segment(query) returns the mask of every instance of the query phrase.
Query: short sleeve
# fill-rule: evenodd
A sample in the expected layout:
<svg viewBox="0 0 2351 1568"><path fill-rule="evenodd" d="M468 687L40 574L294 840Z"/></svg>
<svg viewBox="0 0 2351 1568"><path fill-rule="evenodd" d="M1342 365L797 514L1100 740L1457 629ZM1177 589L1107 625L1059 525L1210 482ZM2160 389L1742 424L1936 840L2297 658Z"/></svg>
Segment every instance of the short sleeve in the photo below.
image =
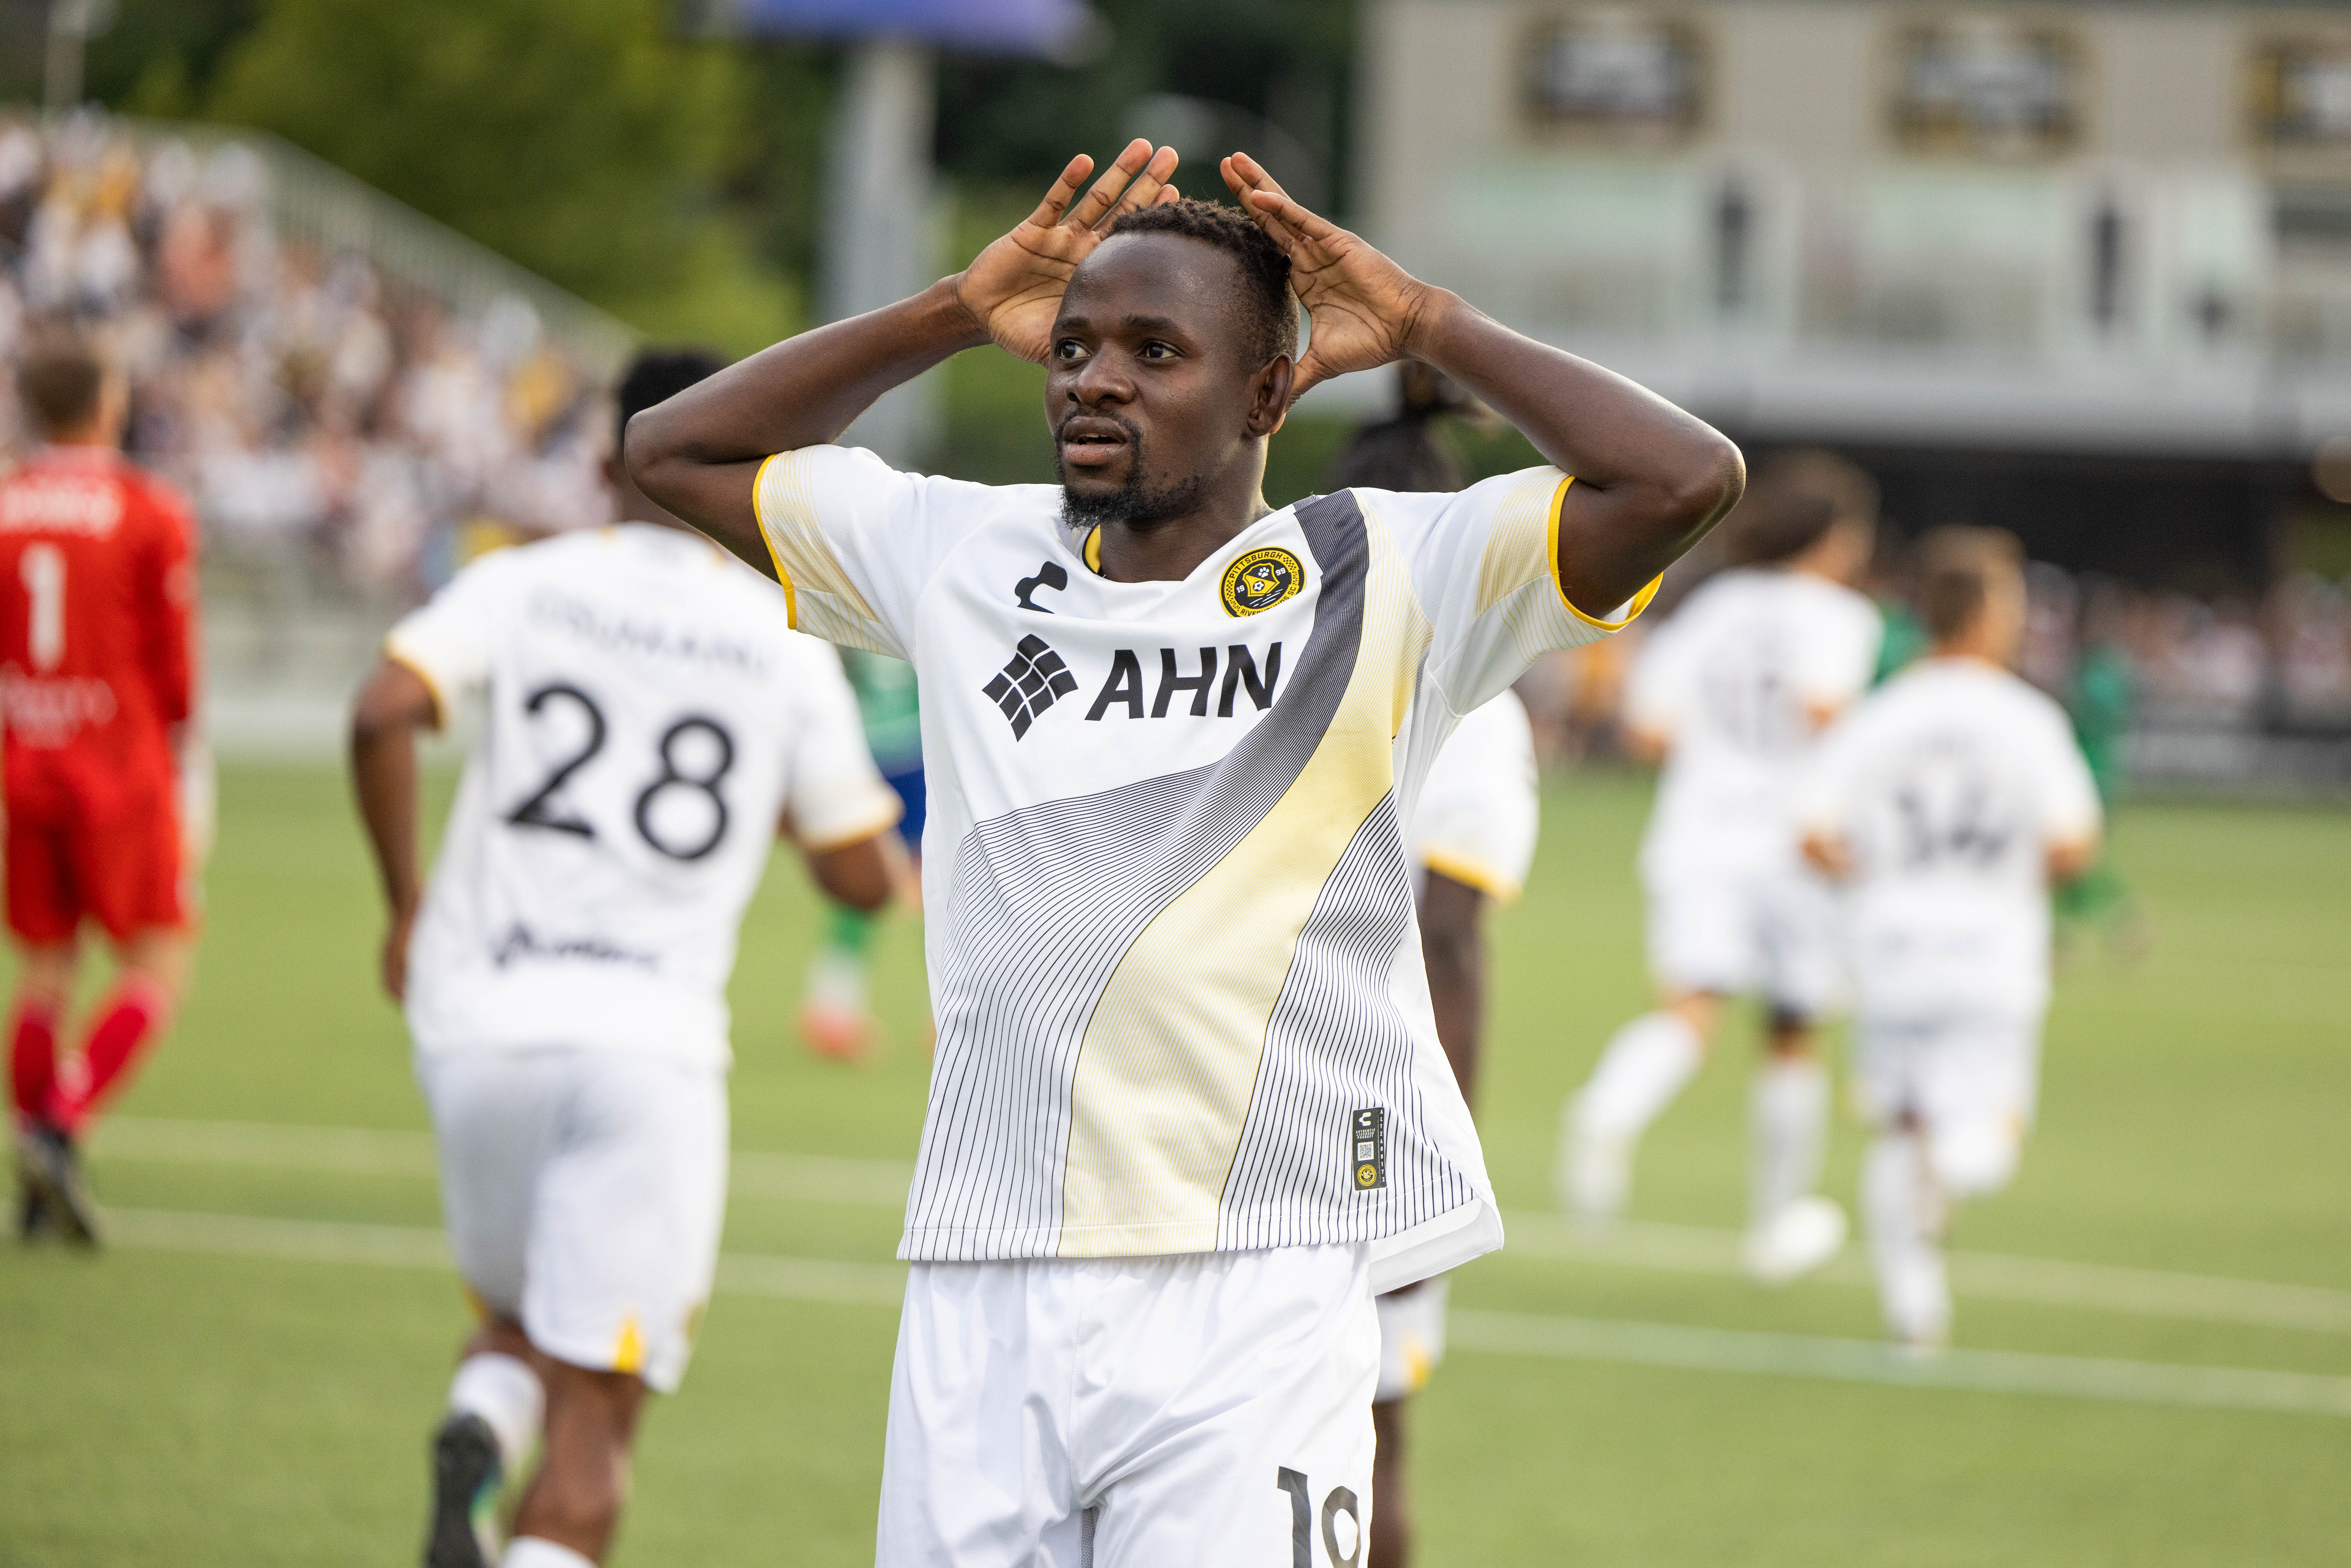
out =
<svg viewBox="0 0 2351 1568"><path fill-rule="evenodd" d="M2040 831L2044 843L2050 845L2084 843L2095 836L2102 826L2102 808L2094 779L2069 725L2053 706L2043 724L2040 747L2043 757L2037 790L2041 810Z"/></svg>
<svg viewBox="0 0 2351 1568"><path fill-rule="evenodd" d="M1619 630L1646 608L1656 587L1655 581L1626 603L1595 616L1567 603L1560 586L1557 555L1559 509L1573 480L1554 467L1540 467L1500 476L1449 495L1358 490L1354 493L1372 521L1383 527L1403 554L1417 601L1431 624L1432 638L1426 671L1456 714L1465 714L1499 694L1545 652L1590 644Z"/></svg>
<svg viewBox="0 0 2351 1568"><path fill-rule="evenodd" d="M433 692L438 722L445 727L465 697L480 690L488 681L497 640L507 626L507 564L502 552L486 557L464 570L436 592L428 602L399 621L385 637L384 655L417 674Z"/></svg>
<svg viewBox="0 0 2351 1568"><path fill-rule="evenodd" d="M1646 632L1637 650L1626 684L1624 717L1631 730L1669 739L1679 728L1688 713L1694 685L1690 639L1683 633L1685 624L1677 612Z"/></svg>
<svg viewBox="0 0 2351 1568"><path fill-rule="evenodd" d="M1798 639L1795 687L1806 704L1835 711L1846 707L1867 688L1876 666L1883 633L1883 619L1874 605L1860 596L1841 589L1834 590L1834 612L1816 617Z"/></svg>
<svg viewBox="0 0 2351 1568"><path fill-rule="evenodd" d="M1531 727L1517 695L1507 692L1465 717L1439 752L1421 789L1412 823L1411 853L1422 866L1505 902L1515 900L1522 890L1533 856L1539 824L1538 784Z"/></svg>
<svg viewBox="0 0 2351 1568"><path fill-rule="evenodd" d="M820 852L854 842L893 826L903 812L902 803L880 777L868 748L852 691L831 652L810 641L794 639L800 653L791 671L798 707L785 802L796 838L805 849Z"/></svg>
<svg viewBox="0 0 2351 1568"><path fill-rule="evenodd" d="M894 470L868 450L815 445L773 455L762 463L754 484L754 507L796 629L833 643L911 659L914 610L923 588L946 553L983 516L992 487Z"/></svg>

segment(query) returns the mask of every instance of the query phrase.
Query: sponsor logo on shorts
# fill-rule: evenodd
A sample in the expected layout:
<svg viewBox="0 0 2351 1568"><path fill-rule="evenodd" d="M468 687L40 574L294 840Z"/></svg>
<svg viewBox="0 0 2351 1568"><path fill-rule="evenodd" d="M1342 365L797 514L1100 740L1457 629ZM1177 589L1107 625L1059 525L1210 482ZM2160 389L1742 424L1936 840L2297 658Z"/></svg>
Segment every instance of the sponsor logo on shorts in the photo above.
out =
<svg viewBox="0 0 2351 1568"><path fill-rule="evenodd" d="M1386 1113L1382 1106L1353 1112L1349 1133L1353 1187L1360 1192L1384 1188L1387 1184Z"/></svg>
<svg viewBox="0 0 2351 1568"><path fill-rule="evenodd" d="M1223 574L1221 594L1228 613L1238 617L1257 614L1296 595L1302 589L1305 573L1299 558L1284 548L1270 547L1250 551L1237 559Z"/></svg>

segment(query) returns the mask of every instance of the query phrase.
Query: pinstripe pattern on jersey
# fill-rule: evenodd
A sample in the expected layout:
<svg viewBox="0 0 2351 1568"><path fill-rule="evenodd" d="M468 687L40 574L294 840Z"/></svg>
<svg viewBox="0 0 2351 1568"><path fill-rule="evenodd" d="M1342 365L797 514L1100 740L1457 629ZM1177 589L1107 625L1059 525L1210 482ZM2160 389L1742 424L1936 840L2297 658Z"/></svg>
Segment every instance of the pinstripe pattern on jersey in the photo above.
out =
<svg viewBox="0 0 2351 1568"><path fill-rule="evenodd" d="M1103 992L1135 939L1165 908L1231 854L1305 771L1353 684L1362 647L1367 549L1363 516L1349 496L1304 503L1296 510L1319 574L1314 624L1292 675L1263 719L1217 764L1041 804L975 824L959 850L949 905L952 937L939 984L939 1038L932 1090L901 1255L913 1260L950 1260L1048 1255L1062 1247L1063 1191L1079 1052ZM1169 1248L1137 1231L1120 1253L1207 1249L1207 1236L1189 1249Z"/></svg>
<svg viewBox="0 0 2351 1568"><path fill-rule="evenodd" d="M1426 1125L1426 1107L1413 1079L1413 1043L1389 988L1389 971L1413 930L1408 870L1392 796L1364 821L1320 894L1269 1027L1248 1120L1221 1204L1215 1247L1221 1250L1361 1240L1400 1232L1476 1199L1476 1186L1441 1152ZM1354 1190L1348 1130L1353 1111L1375 1105L1388 1109L1389 1184L1368 1193Z"/></svg>

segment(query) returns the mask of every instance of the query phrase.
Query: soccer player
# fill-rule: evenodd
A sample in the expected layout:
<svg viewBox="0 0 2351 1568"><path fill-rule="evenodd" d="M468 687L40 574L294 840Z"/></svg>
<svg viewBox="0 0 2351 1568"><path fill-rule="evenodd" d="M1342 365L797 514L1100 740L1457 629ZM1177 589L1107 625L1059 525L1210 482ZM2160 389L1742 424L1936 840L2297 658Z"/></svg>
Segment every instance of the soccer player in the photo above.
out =
<svg viewBox="0 0 2351 1568"><path fill-rule="evenodd" d="M0 485L0 715L5 715L6 914L19 964L9 1052L25 1237L50 1228L83 1245L98 1240L97 1213L79 1173L76 1143L91 1118L166 1029L189 973L196 908L181 789L205 789L209 775L193 729L196 530L187 507L168 487L132 466L119 452L130 399L122 373L87 341L60 339L34 347L17 367L21 402L47 443ZM76 1057L60 1061L57 1050L80 959L80 929L87 919L105 931L120 966L111 992L99 1004Z"/></svg>
<svg viewBox="0 0 2351 1568"><path fill-rule="evenodd" d="M1735 500L1743 475L1736 447L1703 423L1610 372L1509 331L1293 202L1248 157L1223 164L1240 210L1175 199L1173 151L1136 141L1081 196L1092 160L1074 159L1033 214L960 273L904 301L776 345L635 419L627 450L647 491L785 582L802 629L910 658L919 673L931 806L923 869L938 1051L901 1255L912 1260L893 1379L876 1561L883 1564L1273 1564L1361 1561L1379 1329L1373 1299L1499 1246L1501 1230L1472 1124L1437 1040L1402 830L1446 735L1544 650L1598 638L1638 612L1656 577ZM1261 498L1268 441L1304 387L1405 357L1426 361L1519 425L1551 464L1445 495L1352 490L1276 509ZM1040 363L1062 484L992 487L903 473L831 443L876 395L957 351L991 342ZM1311 317L1312 347L1299 354L1293 287Z"/></svg>
<svg viewBox="0 0 2351 1568"><path fill-rule="evenodd" d="M1540 818L1532 727L1517 694L1506 691L1463 717L1430 768L1407 834L1407 848L1418 873L1416 908L1437 1034L1465 1101L1473 1107L1486 997L1485 915L1489 905L1518 897L1531 861ZM1447 1280L1440 1275L1376 1298L1381 1334L1380 1369L1373 1405L1375 1448L1368 1559L1384 1568L1407 1568L1411 1548L1406 1407L1444 1356ZM1444 387L1426 366L1409 361L1399 367L1400 413L1359 431L1331 465L1332 486L1406 491L1459 489L1464 476L1431 425L1445 408Z"/></svg>
<svg viewBox="0 0 2351 1568"><path fill-rule="evenodd" d="M2013 536L1995 529L1946 528L1922 540L1918 591L1932 653L1863 702L1826 737L1800 808L1805 853L1846 890L1857 991L1855 1039L1858 1087L1876 1130L1863 1164L1861 1210L1888 1332L1903 1346L1928 1352L1947 1342L1952 1312L1941 1244L1953 1203L1999 1189L2013 1176L2035 1105L2041 1026L2050 993L2051 888L2093 865L2102 824L2097 792L2061 707L2009 671L2025 622L2022 554Z"/></svg>
<svg viewBox="0 0 2351 1568"><path fill-rule="evenodd" d="M1743 1254L1750 1273L1773 1283L1795 1277L1834 1256L1846 1235L1844 1211L1815 1192L1828 1133L1829 1082L1815 1044L1815 1021L1841 998L1841 979L1830 895L1797 854L1792 790L1819 731L1868 685L1877 653L1881 620L1870 601L1846 585L1869 560L1876 517L1876 486L1860 472L1825 453L1798 453L1765 464L1723 535L1732 567L1703 583L1649 640L1633 673L1626 722L1636 750L1666 760L1639 863L1648 904L1648 951L1660 1006L1620 1028L1563 1116L1560 1186L1569 1210L1591 1221L1614 1219L1626 1204L1637 1140L1701 1066L1729 998L1760 992L1771 1008L1765 1057L1751 1091L1750 1224Z"/></svg>
<svg viewBox="0 0 2351 1568"><path fill-rule="evenodd" d="M819 882L835 899L876 907L891 886L878 840L898 813L860 737L854 703L831 650L789 631L783 596L645 501L613 459L608 470L624 522L487 556L397 625L356 704L351 743L354 780L392 915L381 957L383 988L404 1005L437 1140L451 1249L484 1322L465 1350L435 1439L427 1568L571 1568L602 1560L622 1505L632 1439L645 1391L677 1387L716 1267L726 1173L727 984L742 914L784 821ZM429 889L418 882L416 730L445 725L465 697L480 696L486 713ZM619 388L622 418L717 368L708 356L674 352L643 357ZM516 1511L513 1543L498 1557L490 1517L499 1488L543 1436L543 1457Z"/></svg>

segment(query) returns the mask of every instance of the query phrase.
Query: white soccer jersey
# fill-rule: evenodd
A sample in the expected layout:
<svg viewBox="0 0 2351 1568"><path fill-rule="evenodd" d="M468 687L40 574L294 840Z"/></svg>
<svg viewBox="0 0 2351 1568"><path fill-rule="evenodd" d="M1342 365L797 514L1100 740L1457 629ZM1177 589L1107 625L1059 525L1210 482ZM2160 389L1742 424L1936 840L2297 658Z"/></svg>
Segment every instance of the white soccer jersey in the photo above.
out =
<svg viewBox="0 0 2351 1568"><path fill-rule="evenodd" d="M1670 878L1678 864L1700 863L1711 872L1779 869L1795 862L1790 822L1792 789L1815 737L1811 709L1843 707L1866 688L1882 637L1882 618L1865 597L1806 572L1736 569L1704 582L1650 637L1633 671L1626 701L1630 724L1669 739L1669 750L1642 852L1645 871Z"/></svg>
<svg viewBox="0 0 2351 1568"><path fill-rule="evenodd" d="M386 652L428 682L446 719L461 697L486 696L485 728L467 765L411 946L406 1012L420 1051L537 1045L616 1047L723 1062L727 1053L727 984L741 914L764 869L784 811L801 842L819 848L853 841L893 822L899 807L872 768L850 689L831 650L791 631L781 594L703 541L670 528L635 524L575 534L486 557L392 629Z"/></svg>
<svg viewBox="0 0 2351 1568"><path fill-rule="evenodd" d="M1462 717L1438 754L1422 787L1408 839L1416 863L1507 903L1519 897L1534 853L1539 822L1538 779L1531 727L1523 705L1515 693L1507 691Z"/></svg>
<svg viewBox="0 0 2351 1568"><path fill-rule="evenodd" d="M865 452L816 446L768 459L755 485L759 519L804 631L910 659L918 670L931 810L924 842L927 951L938 1032L936 1064L901 1256L931 1260L1164 1254L1344 1242L1374 1243L1376 1286L1386 1289L1499 1246L1499 1231L1475 1131L1434 1033L1401 824L1456 717L1499 695L1537 653L1606 634L1563 601L1552 560L1562 475L1532 469L1446 496L1353 491L1270 512L1178 581L1118 582L1102 577L1061 522L1058 486L989 486L896 473Z"/></svg>
<svg viewBox="0 0 2351 1568"><path fill-rule="evenodd" d="M1868 1019L1930 1019L1965 1013L2011 1016L2036 1014L2048 1000L2050 927L2045 855L2050 846L2087 841L2100 827L2098 796L2063 710L2022 680L1976 660L1938 658L1916 664L1861 704L1827 736L1804 789L1801 813L1806 830L1837 834L1855 854L1858 873L1849 887L1850 937L1860 1014Z"/></svg>

